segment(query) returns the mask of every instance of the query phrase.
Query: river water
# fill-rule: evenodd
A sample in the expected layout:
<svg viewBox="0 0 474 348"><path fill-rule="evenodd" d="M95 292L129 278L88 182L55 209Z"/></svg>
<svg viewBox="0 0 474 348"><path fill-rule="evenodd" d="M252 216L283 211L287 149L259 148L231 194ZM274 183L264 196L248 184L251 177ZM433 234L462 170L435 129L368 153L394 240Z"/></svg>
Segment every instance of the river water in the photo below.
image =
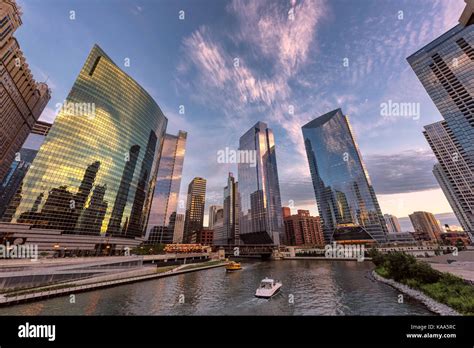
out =
<svg viewBox="0 0 474 348"><path fill-rule="evenodd" d="M391 287L376 281L369 275L374 265L370 262L302 260L270 261L255 261L242 261L243 270L228 274L223 267L206 270L83 293L75 294L75 303L71 303L71 297L67 296L13 306L0 309L0 315L428 315L432 314L424 305L404 295L403 303L399 303L399 292ZM270 300L254 298L255 291L261 280L267 276L282 281L283 285L280 292Z"/></svg>

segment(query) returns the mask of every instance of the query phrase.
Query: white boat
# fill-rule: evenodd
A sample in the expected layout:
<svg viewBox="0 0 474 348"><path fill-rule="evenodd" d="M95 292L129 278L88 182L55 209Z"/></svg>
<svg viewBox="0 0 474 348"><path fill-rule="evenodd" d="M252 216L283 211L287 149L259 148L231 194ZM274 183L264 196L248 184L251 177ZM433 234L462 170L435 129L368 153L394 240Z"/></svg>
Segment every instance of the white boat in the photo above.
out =
<svg viewBox="0 0 474 348"><path fill-rule="evenodd" d="M260 286L256 291L255 295L256 297L265 298L269 298L271 297L281 288L282 284L281 282L273 280L273 279L266 278L261 281Z"/></svg>

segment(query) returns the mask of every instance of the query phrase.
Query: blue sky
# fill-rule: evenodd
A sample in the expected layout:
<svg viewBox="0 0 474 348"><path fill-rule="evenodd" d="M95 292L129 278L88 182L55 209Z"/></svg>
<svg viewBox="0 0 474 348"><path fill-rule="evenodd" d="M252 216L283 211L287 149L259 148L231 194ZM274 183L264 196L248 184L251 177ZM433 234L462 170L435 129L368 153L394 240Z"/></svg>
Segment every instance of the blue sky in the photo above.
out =
<svg viewBox="0 0 474 348"><path fill-rule="evenodd" d="M23 25L15 34L37 80L48 80L54 96L41 118L52 122L55 116L55 105L65 99L93 44L98 43L119 66L142 85L156 100L169 120L168 132L174 134L181 129L189 132L181 191L185 192L191 179L197 175L208 179L208 204L220 204L228 171L237 172L235 165L217 163L217 151L228 147L236 149L240 136L259 120L267 122L275 133L283 205L308 209L317 214L300 127L317 116L339 107L349 116L383 211L404 217L416 209L440 213L452 211L430 171L435 160L421 132L424 125L438 121L442 118L406 61L407 57L456 24L464 5L464 0L348 0L280 1L130 0L17 0L23 9ZM420 117L384 117L380 105L389 101L420 104ZM179 114L179 105L185 106L185 115ZM126 58L130 59L130 67L123 66ZM293 8L294 21L287 14ZM75 20L70 19L71 10L75 12ZM186 17L180 21L181 9Z"/></svg>

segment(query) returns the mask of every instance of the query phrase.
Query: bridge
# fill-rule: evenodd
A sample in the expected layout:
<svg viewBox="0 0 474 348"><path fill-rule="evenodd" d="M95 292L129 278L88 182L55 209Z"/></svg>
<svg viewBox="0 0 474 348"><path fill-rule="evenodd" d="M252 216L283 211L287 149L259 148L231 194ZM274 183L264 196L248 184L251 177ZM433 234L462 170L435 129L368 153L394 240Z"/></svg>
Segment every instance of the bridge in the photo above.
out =
<svg viewBox="0 0 474 348"><path fill-rule="evenodd" d="M227 257L259 257L265 259L271 257L274 250L278 250L278 246L271 244L232 244L228 245L214 245L213 250L217 251L223 248Z"/></svg>

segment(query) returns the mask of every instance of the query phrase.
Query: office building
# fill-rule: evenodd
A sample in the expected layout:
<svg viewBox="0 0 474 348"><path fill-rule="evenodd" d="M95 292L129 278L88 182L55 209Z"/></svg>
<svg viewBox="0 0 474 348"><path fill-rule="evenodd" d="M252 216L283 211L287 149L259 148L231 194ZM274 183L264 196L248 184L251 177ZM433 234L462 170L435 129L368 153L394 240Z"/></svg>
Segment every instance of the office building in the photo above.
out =
<svg viewBox="0 0 474 348"><path fill-rule="evenodd" d="M244 244L284 244L284 230L281 212L281 200L276 157L276 152L273 132L264 122L258 122L239 139L239 151L246 160L238 162L238 171L240 202L239 237ZM249 160L253 158L255 161Z"/></svg>
<svg viewBox="0 0 474 348"><path fill-rule="evenodd" d="M396 216L389 214L384 214L384 219L389 233L398 233L402 232L400 224L398 219Z"/></svg>
<svg viewBox="0 0 474 348"><path fill-rule="evenodd" d="M187 133L180 130L177 136L166 134L163 142L156 182L148 223L146 239L148 244L154 244L161 243L168 244L173 242L176 217L185 152Z"/></svg>
<svg viewBox="0 0 474 348"><path fill-rule="evenodd" d="M28 223L35 227L56 229L71 233L94 235L104 234L108 236L134 238L144 236L151 202L151 195L156 178L160 149L166 129L167 120L156 103L147 92L113 62L99 46L95 45L92 49L53 125L27 173L17 200L8 207L11 223Z"/></svg>
<svg viewBox="0 0 474 348"><path fill-rule="evenodd" d="M208 224L210 229L213 229L213 227L217 220L217 213L218 211L223 209L223 207L219 205L211 205L209 208L209 220Z"/></svg>
<svg viewBox="0 0 474 348"><path fill-rule="evenodd" d="M224 240L222 240L223 243L228 245L233 244L240 244L239 227L239 216L240 210L239 201L240 201L238 189L238 183L234 177L232 173L229 173L227 183L227 185L224 189L223 223L225 232Z"/></svg>
<svg viewBox="0 0 474 348"><path fill-rule="evenodd" d="M474 162L474 105L473 101L474 89L474 59L474 6L472 0L468 0L466 7L457 25L407 58L409 63L446 122L447 127L456 141L462 155L473 171Z"/></svg>
<svg viewBox="0 0 474 348"><path fill-rule="evenodd" d="M195 177L188 186L188 189L185 218L184 237L184 243L196 243L197 234L203 227L205 202L206 186L206 180L199 177Z"/></svg>
<svg viewBox="0 0 474 348"><path fill-rule="evenodd" d="M201 230L196 233L196 243L199 244L208 246L212 246L213 244L213 235L214 231L212 229L206 228L202 228Z"/></svg>
<svg viewBox="0 0 474 348"><path fill-rule="evenodd" d="M425 126L423 133L435 155L438 161L433 168L433 172L448 201L460 224L466 232L474 231L474 172L470 169L468 161L466 157L462 155L462 151L446 121L441 121Z"/></svg>
<svg viewBox="0 0 474 348"><path fill-rule="evenodd" d="M173 243L181 243L183 242L183 238L185 221L185 215L183 214L176 214L176 217L174 226Z"/></svg>
<svg viewBox="0 0 474 348"><path fill-rule="evenodd" d="M438 222L433 214L428 212L418 211L408 215L414 228L416 236L418 237L414 237L418 240L435 241L440 240L442 232L442 230Z"/></svg>
<svg viewBox="0 0 474 348"><path fill-rule="evenodd" d="M51 124L38 120L22 147L12 163L4 179L0 185L0 218L3 216L10 202L19 189L24 177L51 127Z"/></svg>
<svg viewBox="0 0 474 348"><path fill-rule="evenodd" d="M288 211L284 209L283 215L287 245L296 246L301 246L305 245L310 246L317 246L321 247L325 244L320 218L318 217L311 216L308 210L298 210L296 215L288 215ZM288 208L286 206L282 209Z"/></svg>
<svg viewBox="0 0 474 348"><path fill-rule="evenodd" d="M434 168L434 173L456 216L463 227L472 237L474 222L473 204L474 152L474 86L473 82L474 76L474 0L466 0L466 6L459 20L459 24L437 38L407 58L409 63L444 119L440 122L426 126L424 134L436 156L440 164Z"/></svg>
<svg viewBox="0 0 474 348"><path fill-rule="evenodd" d="M380 243L386 242L387 228L373 188L359 150L347 116L342 113L341 109L336 109L317 118L304 125L302 129L313 185L326 243L334 241L368 241L374 240Z"/></svg>
<svg viewBox="0 0 474 348"><path fill-rule="evenodd" d="M4 180L13 161L17 158L21 148L50 99L51 92L46 84L36 82L31 72L17 41L13 35L17 28L22 25L21 16L21 11L15 0L3 0L0 4L0 126L0 183Z"/></svg>

